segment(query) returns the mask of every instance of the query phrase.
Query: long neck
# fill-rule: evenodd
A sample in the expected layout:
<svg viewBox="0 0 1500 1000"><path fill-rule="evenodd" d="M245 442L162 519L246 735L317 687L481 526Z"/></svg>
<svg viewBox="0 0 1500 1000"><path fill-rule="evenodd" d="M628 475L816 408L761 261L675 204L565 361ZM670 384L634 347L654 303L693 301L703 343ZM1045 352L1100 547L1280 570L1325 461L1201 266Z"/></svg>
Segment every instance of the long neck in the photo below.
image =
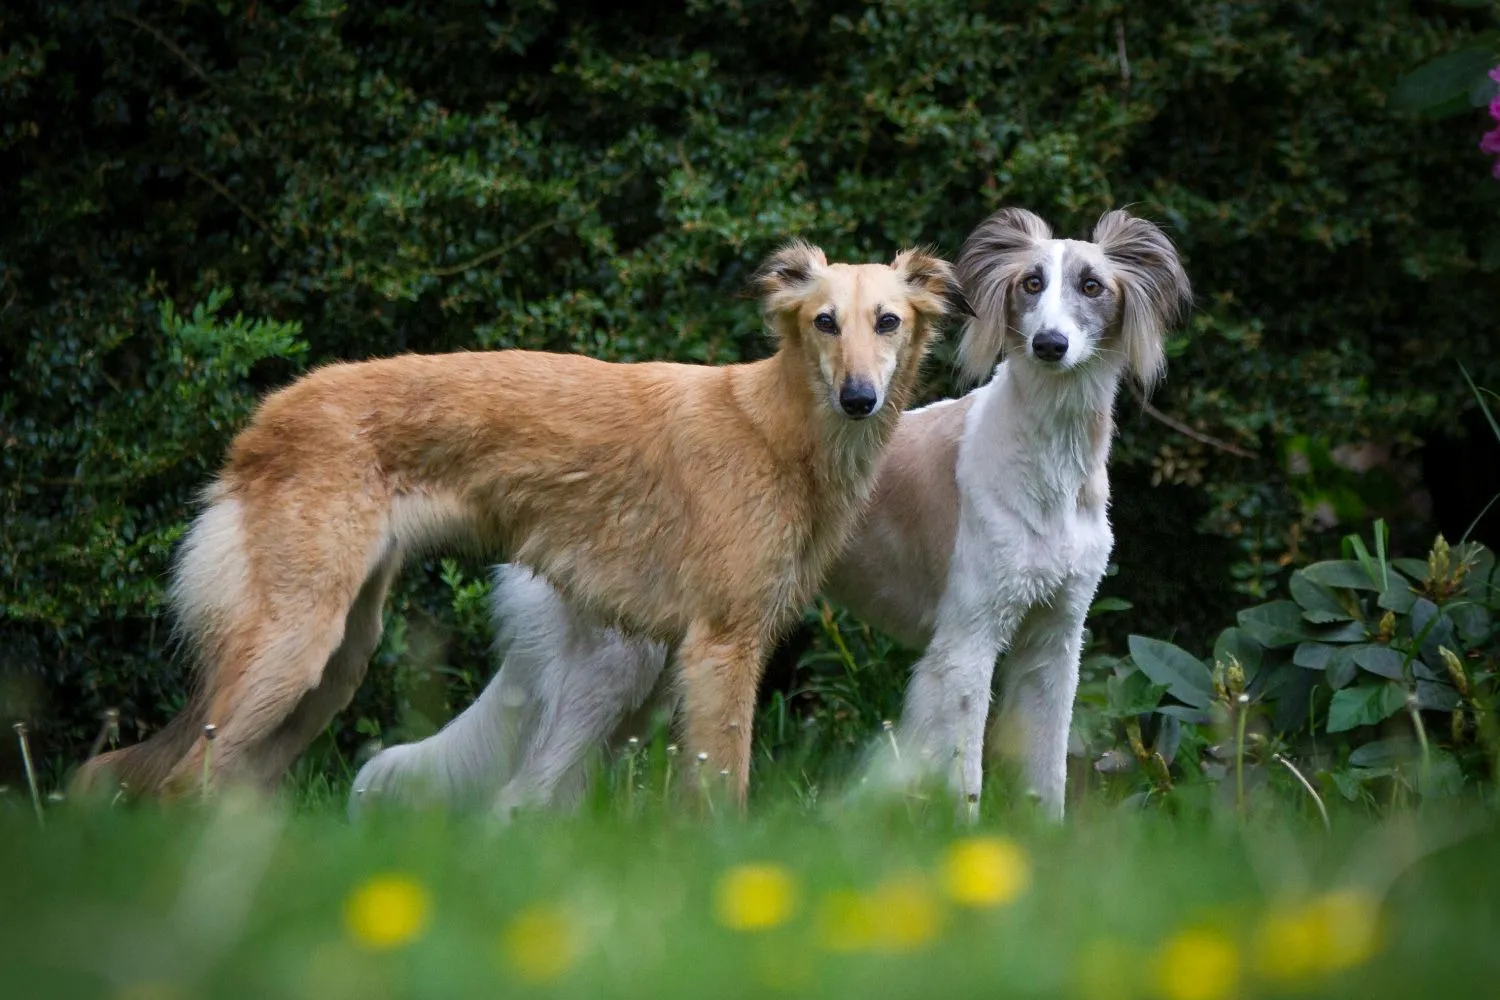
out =
<svg viewBox="0 0 1500 1000"><path fill-rule="evenodd" d="M1111 366L1070 373L1043 372L1023 361L1009 361L1000 368L979 419L986 425L977 430L981 440L1007 442L999 472L1011 482L1011 495L1023 498L1031 513L1041 518L1063 507L1103 506L1107 499L1107 465L1113 429L1113 408L1121 377L1120 367Z"/></svg>

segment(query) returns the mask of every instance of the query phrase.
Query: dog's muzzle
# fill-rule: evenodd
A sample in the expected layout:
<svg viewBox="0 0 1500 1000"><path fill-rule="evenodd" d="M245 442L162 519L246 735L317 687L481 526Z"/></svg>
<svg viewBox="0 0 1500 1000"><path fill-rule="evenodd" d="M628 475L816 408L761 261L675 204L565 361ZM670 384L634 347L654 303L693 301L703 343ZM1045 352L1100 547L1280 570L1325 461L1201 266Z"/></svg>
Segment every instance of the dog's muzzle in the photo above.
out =
<svg viewBox="0 0 1500 1000"><path fill-rule="evenodd" d="M847 416L857 419L865 418L874 412L878 404L878 396L872 383L863 379L848 378L842 384L839 394L839 405Z"/></svg>
<svg viewBox="0 0 1500 1000"><path fill-rule="evenodd" d="M1044 330L1034 336L1031 343L1033 356L1042 362L1055 363L1061 361L1066 354L1069 345L1068 338L1063 334L1054 330Z"/></svg>

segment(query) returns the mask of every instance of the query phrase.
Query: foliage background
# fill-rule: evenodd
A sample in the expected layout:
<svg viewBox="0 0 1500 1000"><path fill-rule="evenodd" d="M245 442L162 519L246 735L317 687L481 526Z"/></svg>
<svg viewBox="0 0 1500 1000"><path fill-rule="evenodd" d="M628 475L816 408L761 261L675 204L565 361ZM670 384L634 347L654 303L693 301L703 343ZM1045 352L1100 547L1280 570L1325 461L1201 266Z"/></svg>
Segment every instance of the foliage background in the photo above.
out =
<svg viewBox="0 0 1500 1000"><path fill-rule="evenodd" d="M1103 210L1128 203L1170 228L1199 294L1191 328L1173 341L1169 380L1152 401L1158 411L1251 457L1202 444L1125 401L1114 470L1119 573L1105 588L1135 607L1101 624L1101 639L1121 647L1127 630L1204 648L1239 603L1276 595L1293 567L1332 552L1349 524L1384 514L1396 547L1422 554L1437 520L1455 536L1497 487L1465 436L1477 428L1458 360L1484 385L1500 385L1498 186L1475 148L1480 114L1430 121L1388 107L1390 84L1417 63L1472 43L1493 25L1487 9L1436 3L1034 2L751 0L628 7L591 2L31 2L0 12L0 715L27 719L54 774L84 752L105 706L120 707L126 741L163 722L185 693L159 603L171 549L230 436L260 395L318 361L416 351L515 346L722 363L765 351L743 279L779 238L798 232L842 257L885 258L906 243L931 241L951 255L975 223L1000 204L1024 204L1080 236ZM457 709L486 675L480 565L431 563L409 574L367 686L327 746L347 755L363 734L420 731ZM837 698L788 699L790 654L770 695L787 728ZM952 391L942 357L931 368L930 394ZM1494 543L1495 514L1475 531Z"/></svg>

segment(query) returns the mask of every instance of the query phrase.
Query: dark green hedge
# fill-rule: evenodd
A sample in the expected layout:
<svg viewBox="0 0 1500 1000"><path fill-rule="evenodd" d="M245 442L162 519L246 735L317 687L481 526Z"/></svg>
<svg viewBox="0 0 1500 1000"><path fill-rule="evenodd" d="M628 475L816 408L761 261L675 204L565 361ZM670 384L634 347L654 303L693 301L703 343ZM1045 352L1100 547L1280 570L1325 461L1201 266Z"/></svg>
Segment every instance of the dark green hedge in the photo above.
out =
<svg viewBox="0 0 1500 1000"><path fill-rule="evenodd" d="M1455 362L1500 386L1496 220L1499 190L1476 146L1482 115L1430 122L1391 112L1385 95L1399 74L1489 28L1486 10L1429 3L1095 2L701 2L628 8L602 3L68 2L10 3L0 18L0 490L0 662L5 716L29 716L53 762L81 752L106 705L123 708L125 740L163 721L184 687L159 610L164 573L194 496L257 395L318 360L481 346L550 347L621 359L660 357L725 362L764 350L743 278L778 238L802 233L840 256L887 256L904 243L933 241L950 254L977 220L1003 202L1026 205L1080 234L1103 209L1128 203L1172 228L1200 297L1191 332L1174 342L1169 380L1153 401L1162 414L1255 457L1218 450L1126 405L1117 455L1121 575L1109 586L1138 604L1129 630L1202 636L1241 592L1262 594L1342 530L1332 522L1380 511L1427 539L1401 471L1424 436L1452 429L1468 402ZM393 609L399 628L360 710L376 721L392 719L390 661L408 664L413 632L439 637L428 660L483 675L473 598L451 646L452 602L432 569ZM1374 472L1349 472L1337 448L1370 441L1391 453ZM458 694L440 684L432 715Z"/></svg>

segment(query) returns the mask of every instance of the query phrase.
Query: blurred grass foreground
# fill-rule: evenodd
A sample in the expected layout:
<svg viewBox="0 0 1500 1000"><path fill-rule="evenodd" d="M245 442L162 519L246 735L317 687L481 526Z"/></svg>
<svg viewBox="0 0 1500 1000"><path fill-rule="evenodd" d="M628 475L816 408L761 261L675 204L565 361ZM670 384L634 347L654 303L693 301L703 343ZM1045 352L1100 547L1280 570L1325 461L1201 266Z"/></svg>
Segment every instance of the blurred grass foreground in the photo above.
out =
<svg viewBox="0 0 1500 1000"><path fill-rule="evenodd" d="M577 816L523 816L505 828L469 815L383 813L351 826L333 805L227 798L163 809L50 808L43 829L19 797L0 813L0 983L11 998L362 998L503 996L806 997L1037 996L1195 1000L1260 996L1486 996L1500 969L1493 938L1500 832L1483 804L1403 810L1380 820L1335 808L1330 828L1295 811L1217 812L1207 805L1148 811L1085 797L1062 828L989 798L978 824L954 823L949 808L917 799L875 801L868 796L809 804L782 778L745 818L634 792L602 791Z"/></svg>

